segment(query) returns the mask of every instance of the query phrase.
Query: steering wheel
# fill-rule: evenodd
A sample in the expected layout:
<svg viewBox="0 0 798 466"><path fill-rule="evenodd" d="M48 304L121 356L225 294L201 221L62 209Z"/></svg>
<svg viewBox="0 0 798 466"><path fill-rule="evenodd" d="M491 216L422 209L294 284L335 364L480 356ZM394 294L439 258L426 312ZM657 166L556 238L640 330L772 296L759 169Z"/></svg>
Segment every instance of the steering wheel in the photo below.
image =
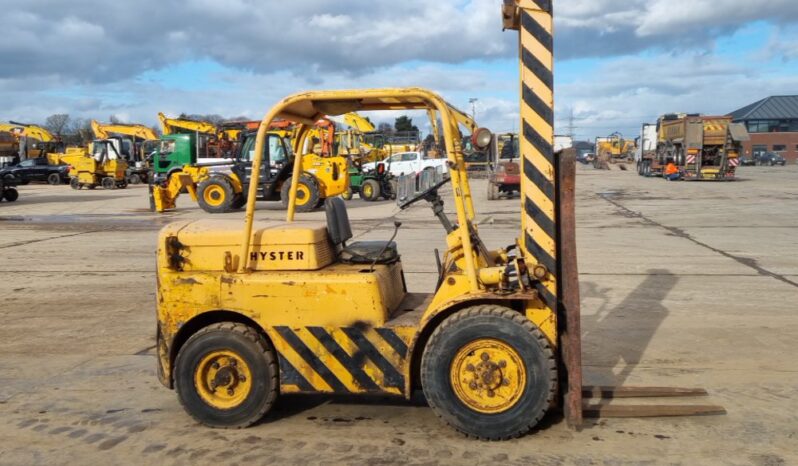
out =
<svg viewBox="0 0 798 466"><path fill-rule="evenodd" d="M432 201L437 197L438 197L437 190L449 182L451 179L450 177L446 177L446 178L424 191L418 193L413 197L398 203L400 210L404 210L413 204L421 200L425 200Z"/></svg>

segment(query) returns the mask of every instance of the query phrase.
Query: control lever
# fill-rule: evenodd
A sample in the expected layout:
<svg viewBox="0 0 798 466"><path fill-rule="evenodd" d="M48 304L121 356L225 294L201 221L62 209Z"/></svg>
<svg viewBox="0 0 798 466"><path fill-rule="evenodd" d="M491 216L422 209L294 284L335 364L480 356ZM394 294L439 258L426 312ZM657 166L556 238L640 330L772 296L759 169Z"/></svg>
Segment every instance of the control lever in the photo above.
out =
<svg viewBox="0 0 798 466"><path fill-rule="evenodd" d="M402 223L398 221L394 221L394 226L395 228L392 236L385 245L376 256L372 263L369 272L373 272L377 262L378 262L384 252L386 251L390 244L396 237L398 233L399 228L401 227Z"/></svg>

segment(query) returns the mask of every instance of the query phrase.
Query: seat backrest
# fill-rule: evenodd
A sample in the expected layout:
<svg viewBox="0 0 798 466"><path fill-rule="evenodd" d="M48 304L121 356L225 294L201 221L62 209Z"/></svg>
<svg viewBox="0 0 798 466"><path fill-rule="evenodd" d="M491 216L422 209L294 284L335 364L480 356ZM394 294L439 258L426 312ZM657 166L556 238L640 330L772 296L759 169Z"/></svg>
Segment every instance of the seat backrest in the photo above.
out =
<svg viewBox="0 0 798 466"><path fill-rule="evenodd" d="M345 202L339 197L327 198L325 202L325 207L328 233L332 242L335 246L342 245L348 240L352 238L352 234L351 227L346 208Z"/></svg>

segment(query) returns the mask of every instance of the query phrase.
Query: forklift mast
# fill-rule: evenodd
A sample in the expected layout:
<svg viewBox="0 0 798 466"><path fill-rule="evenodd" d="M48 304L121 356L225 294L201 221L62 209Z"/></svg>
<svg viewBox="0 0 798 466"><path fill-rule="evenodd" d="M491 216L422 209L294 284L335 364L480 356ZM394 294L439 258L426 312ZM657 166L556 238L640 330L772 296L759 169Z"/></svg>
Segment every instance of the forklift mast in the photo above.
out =
<svg viewBox="0 0 798 466"><path fill-rule="evenodd" d="M519 138L522 206L521 225L522 231L517 243L528 267L537 263L535 277L540 279L532 283L543 305L556 316L559 340L561 392L566 419L569 425L579 426L582 421L582 387L579 295L575 243L573 157L563 157L554 151L553 0L504 0L502 11L504 28L519 31L520 99L521 129Z"/></svg>

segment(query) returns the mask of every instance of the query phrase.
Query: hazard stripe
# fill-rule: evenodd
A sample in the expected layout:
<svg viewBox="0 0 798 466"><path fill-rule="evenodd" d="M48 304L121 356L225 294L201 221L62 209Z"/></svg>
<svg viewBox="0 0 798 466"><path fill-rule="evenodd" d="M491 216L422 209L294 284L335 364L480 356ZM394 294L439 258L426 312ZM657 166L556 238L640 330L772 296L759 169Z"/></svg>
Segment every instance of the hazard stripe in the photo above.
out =
<svg viewBox="0 0 798 466"><path fill-rule="evenodd" d="M359 329L351 327L341 329L357 346L360 351L362 356L368 357L379 369L383 374L386 387L404 388L404 378L400 371L395 368L377 349L363 334Z"/></svg>
<svg viewBox="0 0 798 466"><path fill-rule="evenodd" d="M522 63L527 68L545 85L549 88L553 88L553 72L545 66L542 62L529 51L523 48L522 53Z"/></svg>
<svg viewBox="0 0 798 466"><path fill-rule="evenodd" d="M525 208L526 212L543 231L549 236L553 238L556 233L556 226L553 220L548 217L528 196L525 201Z"/></svg>
<svg viewBox="0 0 798 466"><path fill-rule="evenodd" d="M552 13L553 8L552 7L552 1L550 0L533 0L535 4L539 7L539 9L545 12Z"/></svg>
<svg viewBox="0 0 798 466"><path fill-rule="evenodd" d="M334 392L349 392L344 385L332 372L302 341L289 327L273 327L283 339L304 361L311 368L331 387Z"/></svg>
<svg viewBox="0 0 798 466"><path fill-rule="evenodd" d="M324 347L327 351L335 357L340 363L353 377L356 383L365 391L381 391L380 387L363 371L362 367L355 362L332 337L327 331L320 327L308 327L307 329Z"/></svg>
<svg viewBox="0 0 798 466"><path fill-rule="evenodd" d="M556 272L556 261L553 256L537 243L531 235L527 233L526 235L525 244L530 253L538 260L540 264L546 267L552 274Z"/></svg>
<svg viewBox="0 0 798 466"><path fill-rule="evenodd" d="M522 186L524 209L523 227L524 231L523 247L530 260L545 267L549 272L546 278L532 283L540 299L550 311L555 312L557 308L557 259L556 242L558 231L556 210L557 206L556 163L553 145L554 123L553 88L553 51L551 2L547 0L520 1L520 19L521 101L521 114L523 171Z"/></svg>
<svg viewBox="0 0 798 466"><path fill-rule="evenodd" d="M555 188L554 183L545 176L537 167L532 161L525 157L524 162L524 172L527 178L545 194L548 199L554 202L555 196Z"/></svg>
<svg viewBox="0 0 798 466"><path fill-rule="evenodd" d="M293 385L299 388L300 391L308 391L306 392L314 391L314 388L301 374L282 354L278 354L281 384L284 385Z"/></svg>
<svg viewBox="0 0 798 466"><path fill-rule="evenodd" d="M551 34L547 31L537 22L532 19L530 15L521 15L521 25L525 31L529 32L535 39L549 51L553 51L553 39Z"/></svg>
<svg viewBox="0 0 798 466"><path fill-rule="evenodd" d="M407 344L391 329L387 328L376 328L375 330L393 349L401 358L406 358L408 350Z"/></svg>

